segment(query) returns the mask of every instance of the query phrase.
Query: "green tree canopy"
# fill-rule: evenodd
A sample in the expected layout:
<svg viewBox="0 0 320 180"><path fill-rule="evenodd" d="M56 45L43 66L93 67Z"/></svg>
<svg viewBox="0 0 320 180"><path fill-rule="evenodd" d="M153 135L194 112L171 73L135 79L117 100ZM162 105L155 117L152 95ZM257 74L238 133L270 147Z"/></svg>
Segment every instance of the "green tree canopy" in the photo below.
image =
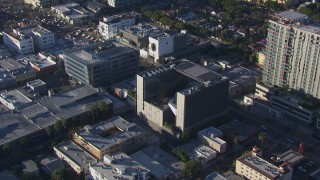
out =
<svg viewBox="0 0 320 180"><path fill-rule="evenodd" d="M191 160L187 162L186 162L183 170L182 173L185 176L191 178L195 177L201 168L201 166L200 162L199 162L195 160Z"/></svg>

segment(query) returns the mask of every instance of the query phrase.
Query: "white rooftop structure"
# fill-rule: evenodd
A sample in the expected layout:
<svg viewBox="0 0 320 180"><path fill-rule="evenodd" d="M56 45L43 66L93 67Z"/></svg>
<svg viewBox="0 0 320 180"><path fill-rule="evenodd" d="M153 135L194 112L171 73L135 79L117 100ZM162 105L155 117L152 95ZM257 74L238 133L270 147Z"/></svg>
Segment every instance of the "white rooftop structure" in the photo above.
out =
<svg viewBox="0 0 320 180"><path fill-rule="evenodd" d="M217 137L221 138L223 136L223 132L220 130L211 126L198 132L198 134L209 137Z"/></svg>
<svg viewBox="0 0 320 180"><path fill-rule="evenodd" d="M138 179L145 180L149 178L149 174L150 170L145 167L141 165L137 162L133 160L129 156L124 153L119 153L112 156L106 155L104 155L104 161L90 165L90 172L93 179L97 179L120 180L133 180Z"/></svg>
<svg viewBox="0 0 320 180"><path fill-rule="evenodd" d="M120 142L124 142L127 140L132 138L132 137L141 135L143 132L134 123L130 123L119 116L117 116L108 121L104 121L99 124L98 124L91 126L86 126L82 129L79 131L74 134L76 134L82 138L87 142L93 145L95 148L100 149L104 149L115 145L119 143ZM109 132L108 135L100 136L105 132Z"/></svg>

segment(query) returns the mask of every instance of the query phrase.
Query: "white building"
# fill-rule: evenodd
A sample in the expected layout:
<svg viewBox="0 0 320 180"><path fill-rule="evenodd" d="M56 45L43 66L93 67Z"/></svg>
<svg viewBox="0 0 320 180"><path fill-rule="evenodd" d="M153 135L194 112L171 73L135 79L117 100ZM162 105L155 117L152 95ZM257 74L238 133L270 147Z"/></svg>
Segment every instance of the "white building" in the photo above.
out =
<svg viewBox="0 0 320 180"><path fill-rule="evenodd" d="M32 5L34 8L37 7L42 7L47 6L51 4L51 0L24 0L25 3L28 4Z"/></svg>
<svg viewBox="0 0 320 180"><path fill-rule="evenodd" d="M141 15L142 14L132 11L130 12L124 13L111 16L103 18L103 21L99 21L98 29L102 36L103 35L105 38L110 39L108 38L113 38L118 35L120 29L132 26L136 24Z"/></svg>
<svg viewBox="0 0 320 180"><path fill-rule="evenodd" d="M135 3L140 2L140 0L107 0L108 5L112 7L117 7L129 5Z"/></svg>
<svg viewBox="0 0 320 180"><path fill-rule="evenodd" d="M243 177L250 179L256 179L273 180L275 179L290 180L292 179L292 175L293 169L290 164L286 163L286 162L282 164L278 167L268 162L260 157L258 156L261 156L261 152L259 148L255 147L254 148L251 152L250 152L236 159L236 173Z"/></svg>
<svg viewBox="0 0 320 180"><path fill-rule="evenodd" d="M36 49L41 50L49 48L54 46L55 44L54 33L38 25L32 25L22 28L20 28L19 31L23 33L32 37L35 48Z"/></svg>
<svg viewBox="0 0 320 180"><path fill-rule="evenodd" d="M166 33L161 33L148 38L149 39L149 55L153 57L154 57L155 60L158 60L160 57L173 52L174 50L174 36L172 36Z"/></svg>
<svg viewBox="0 0 320 180"><path fill-rule="evenodd" d="M227 147L227 143L223 140L218 137L222 137L222 135L223 135L221 131L213 127L209 127L207 128L202 130L198 132L198 139L202 142L210 147L220 153L224 153L225 152Z"/></svg>
<svg viewBox="0 0 320 180"><path fill-rule="evenodd" d="M94 164L90 164L90 174L93 180L115 180L120 179L133 180L137 179L141 180L145 180L149 179L150 170L141 165L136 161L132 160L129 156L124 153L119 153L112 156L107 155L104 155L104 159L103 162L99 162Z"/></svg>
<svg viewBox="0 0 320 180"><path fill-rule="evenodd" d="M15 29L11 32L3 32L3 36L4 44L5 44L16 51L20 54L25 54L23 55L34 53L35 49L41 50L46 49L51 47L55 45L54 37L54 33L38 25L32 25L18 29Z"/></svg>
<svg viewBox="0 0 320 180"><path fill-rule="evenodd" d="M78 24L88 19L93 16L93 13L90 12L81 7L78 3L71 2L71 3L62 4L58 6L55 6L51 7L51 9L55 14L56 12L56 16L63 19L67 22L71 24Z"/></svg>
<svg viewBox="0 0 320 180"><path fill-rule="evenodd" d="M20 32L19 31L14 29L12 32L3 32L3 40L5 45L14 50L20 54L29 54L34 53L34 49L33 38Z"/></svg>
<svg viewBox="0 0 320 180"><path fill-rule="evenodd" d="M217 154L218 153L209 147L205 145L201 145L197 147L196 146L195 151L197 155L197 158L200 160L204 163L206 163L215 158L216 158Z"/></svg>
<svg viewBox="0 0 320 180"><path fill-rule="evenodd" d="M87 153L77 145L71 141L67 141L67 142L62 143L54 147L54 153L61 159L68 163L74 171L78 174L79 174L84 171L84 174L89 174L89 164L92 163L96 163L97 161L94 157Z"/></svg>

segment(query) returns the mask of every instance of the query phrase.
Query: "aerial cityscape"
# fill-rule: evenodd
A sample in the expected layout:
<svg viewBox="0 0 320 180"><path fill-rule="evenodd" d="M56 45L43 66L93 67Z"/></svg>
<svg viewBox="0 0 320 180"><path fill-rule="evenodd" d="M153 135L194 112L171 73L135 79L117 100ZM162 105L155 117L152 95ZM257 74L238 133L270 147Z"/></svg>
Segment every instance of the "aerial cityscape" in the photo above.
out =
<svg viewBox="0 0 320 180"><path fill-rule="evenodd" d="M0 0L0 180L208 180L320 180L320 0Z"/></svg>

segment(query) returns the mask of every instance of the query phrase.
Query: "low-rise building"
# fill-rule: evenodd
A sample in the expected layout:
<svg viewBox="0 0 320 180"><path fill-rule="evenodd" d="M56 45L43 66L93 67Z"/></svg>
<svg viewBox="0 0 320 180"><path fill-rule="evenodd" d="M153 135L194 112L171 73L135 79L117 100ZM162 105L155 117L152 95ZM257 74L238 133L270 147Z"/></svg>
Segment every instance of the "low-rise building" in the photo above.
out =
<svg viewBox="0 0 320 180"><path fill-rule="evenodd" d="M54 72L58 69L57 64L55 57L51 56L52 55L47 55L43 53L39 53L36 55L31 55L27 57L24 58L24 60L28 62L31 66L33 69L37 71L39 76L41 77Z"/></svg>
<svg viewBox="0 0 320 180"><path fill-rule="evenodd" d="M7 58L9 59L0 60L0 67L4 68L7 72L8 73L9 73L15 78L17 83L23 83L30 80L35 79L37 74L35 73L37 72L30 68L29 68L23 64L11 58Z"/></svg>
<svg viewBox="0 0 320 180"><path fill-rule="evenodd" d="M104 155L103 162L99 162L94 164L90 164L90 171L91 177L95 180L115 180L120 179L133 180L137 179L141 180L145 180L149 179L150 170L140 164L132 159L131 157L124 153L118 153L116 154L111 156L106 154Z"/></svg>
<svg viewBox="0 0 320 180"><path fill-rule="evenodd" d="M293 169L291 165L285 162L278 167L268 162L260 157L262 152L261 152L260 148L254 147L252 151L236 159L236 173L246 178L251 179L264 179L273 180L277 179L290 180L292 179L292 175Z"/></svg>
<svg viewBox="0 0 320 180"><path fill-rule="evenodd" d="M149 37L153 36L162 32L164 32L162 30L156 27L149 24L140 24L140 23L134 26L131 26L121 29L119 34L121 34L123 38L129 41L129 43L139 48L144 48L148 47L149 41Z"/></svg>
<svg viewBox="0 0 320 180"><path fill-rule="evenodd" d="M39 174L39 169L37 165L34 161L30 160L26 160L28 161L23 161L22 164L23 168L22 172L25 174L31 174L35 176L38 176Z"/></svg>
<svg viewBox="0 0 320 180"><path fill-rule="evenodd" d="M107 154L111 155L121 151L126 153L131 152L136 149L147 143L146 140L145 135L140 128L133 123L130 123L119 116L107 120L92 126L87 125L83 129L73 134L73 140L89 152L95 157L101 160L103 159L103 155Z"/></svg>
<svg viewBox="0 0 320 180"><path fill-rule="evenodd" d="M108 39L116 37L119 33L120 29L124 29L123 28L132 26L138 23L139 19L141 16L141 14L134 11L130 11L125 13L113 15L113 16L104 17L103 20L104 21L99 21L98 29L101 35Z"/></svg>
<svg viewBox="0 0 320 180"><path fill-rule="evenodd" d="M217 154L217 152L209 147L205 145L201 145L197 147L193 150L196 152L198 160L203 163L206 163L215 158L216 158Z"/></svg>
<svg viewBox="0 0 320 180"><path fill-rule="evenodd" d="M73 142L72 141L68 141L55 146L54 147L54 152L56 156L63 160L78 174L82 172L84 172L84 174L89 174L89 164L98 162L97 161L97 160L92 156Z"/></svg>
<svg viewBox="0 0 320 180"><path fill-rule="evenodd" d="M0 68L0 90L8 89L11 88L15 87L17 83L16 84L16 80L15 77L14 77L3 68Z"/></svg>
<svg viewBox="0 0 320 180"><path fill-rule="evenodd" d="M47 49L54 46L55 44L54 35L55 34L50 31L38 25L33 24L28 26L16 29L12 29L14 30L10 32L3 32L3 36L4 44L7 44L6 45L20 54L26 55L29 54L34 53L35 50L40 50Z"/></svg>
<svg viewBox="0 0 320 180"><path fill-rule="evenodd" d="M150 170L150 174L157 178L158 179L178 179L181 177L183 168L184 168L184 163L180 161L176 158L170 154L164 151L158 147L154 145L152 145L137 152L131 155L130 155L132 159L136 161L143 166Z"/></svg>
<svg viewBox="0 0 320 180"><path fill-rule="evenodd" d="M10 91L2 91L0 95L0 100L1 104L5 105L5 106L11 110L17 109L21 109L31 104L32 102L32 100L27 97L20 92L21 91L16 90L12 90Z"/></svg>
<svg viewBox="0 0 320 180"><path fill-rule="evenodd" d="M304 123L309 124L317 120L317 114L320 109L320 102L316 99L311 97L303 96L297 92L276 88L272 88L262 84L256 83L256 90L254 95L247 95L244 99L244 103L248 105L253 105L254 108L262 106L258 102L266 104L263 108L266 110L267 114L271 114L272 117L283 118L292 118L300 121Z"/></svg>
<svg viewBox="0 0 320 180"><path fill-rule="evenodd" d="M212 173L206 176L204 180L228 180L220 174L216 172L215 172L213 173Z"/></svg>
<svg viewBox="0 0 320 180"><path fill-rule="evenodd" d="M55 170L61 169L65 168L65 166L62 160L58 158L48 157L44 159L40 162L42 166L41 169L48 174L51 175L51 173Z"/></svg>
<svg viewBox="0 0 320 180"><path fill-rule="evenodd" d="M27 87L29 87L33 92L38 93L43 93L47 91L46 83L39 79L34 80L29 82L27 82Z"/></svg>
<svg viewBox="0 0 320 180"><path fill-rule="evenodd" d="M210 126L211 127L209 127L198 132L198 139L202 142L215 150L220 153L224 153L225 152L227 147L227 143L223 140L218 137L222 137L223 135L222 131L219 130L215 128Z"/></svg>
<svg viewBox="0 0 320 180"><path fill-rule="evenodd" d="M103 9L107 7L103 4L98 2L97 2L94 0L92 1L87 1L85 5L85 7L94 13L98 13Z"/></svg>
<svg viewBox="0 0 320 180"><path fill-rule="evenodd" d="M5 45L14 50L20 54L25 54L23 55L34 53L34 47L33 38L30 36L24 34L15 29L12 30L14 31L3 32L3 40Z"/></svg>
<svg viewBox="0 0 320 180"><path fill-rule="evenodd" d="M72 2L70 3L68 3L62 4L58 6L52 6L51 9L56 15L58 17L63 19L67 22L71 24L79 24L87 20L93 16L94 14L88 11L81 7L78 3Z"/></svg>
<svg viewBox="0 0 320 180"><path fill-rule="evenodd" d="M54 46L55 44L55 40L54 33L38 25L29 25L29 26L21 28L18 30L22 33L31 36L33 39L35 50L40 50L47 49Z"/></svg>
<svg viewBox="0 0 320 180"><path fill-rule="evenodd" d="M137 3L141 1L142 0L107 0L107 2L109 6L117 8L118 7L131 5Z"/></svg>

